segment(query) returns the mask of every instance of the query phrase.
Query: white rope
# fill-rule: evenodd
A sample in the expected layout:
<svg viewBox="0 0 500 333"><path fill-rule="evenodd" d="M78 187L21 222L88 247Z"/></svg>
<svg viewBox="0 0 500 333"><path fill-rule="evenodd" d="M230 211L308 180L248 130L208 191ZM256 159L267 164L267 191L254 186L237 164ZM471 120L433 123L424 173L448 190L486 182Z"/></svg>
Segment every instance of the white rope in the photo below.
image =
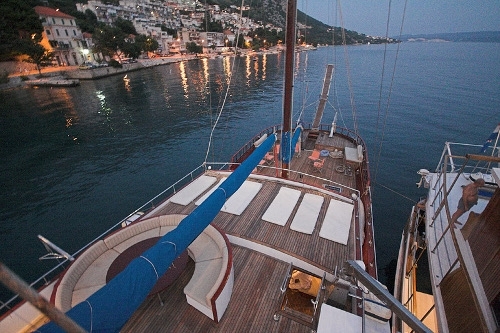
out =
<svg viewBox="0 0 500 333"><path fill-rule="evenodd" d="M157 280L159 280L159 276L157 271L153 263L147 258L141 255L140 258L144 259L145 260L149 263L150 263L154 270L157 277Z"/></svg>
<svg viewBox="0 0 500 333"><path fill-rule="evenodd" d="M225 190L223 189L225 188L219 188L221 187L217 188L217 190L222 190L224 193L225 198L227 201L227 194Z"/></svg>
<svg viewBox="0 0 500 333"><path fill-rule="evenodd" d="M227 99L229 95L229 91L231 84L234 70L235 72L235 68L236 54L232 60L231 69L228 80L227 85L226 91L218 114L215 122L212 128L210 133L209 140L205 157L204 164L208 163L207 162L208 156L210 152L214 132L218 124L226 103ZM240 26L242 26L242 14L243 10L244 0L242 0L240 18ZM238 28L236 43L236 48L237 48L240 32Z"/></svg>
<svg viewBox="0 0 500 333"><path fill-rule="evenodd" d="M170 244L174 246L174 253L177 254L176 248L176 244L172 242L168 241L164 241L162 242L161 243L161 244L165 244L166 243Z"/></svg>
<svg viewBox="0 0 500 333"><path fill-rule="evenodd" d="M90 333L93 331L93 309L91 303L87 300L84 301L89 305L91 315L90 313Z"/></svg>

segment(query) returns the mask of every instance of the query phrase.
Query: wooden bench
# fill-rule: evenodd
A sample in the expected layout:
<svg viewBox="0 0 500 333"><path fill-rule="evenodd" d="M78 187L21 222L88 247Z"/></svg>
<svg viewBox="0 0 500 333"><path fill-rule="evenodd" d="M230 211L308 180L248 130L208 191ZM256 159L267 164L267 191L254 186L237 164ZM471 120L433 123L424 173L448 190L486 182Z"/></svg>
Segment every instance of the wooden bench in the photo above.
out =
<svg viewBox="0 0 500 333"><path fill-rule="evenodd" d="M186 215L164 215L137 222L117 231L103 240L99 240L80 255L64 274L54 290L51 299L58 308L65 312L86 299L105 285L107 271L115 259L124 251L141 241L155 237L161 237L176 227ZM231 296L234 278L231 249L226 236L210 224L188 248L189 255L195 262L195 271L190 281L184 289L188 303L215 321L219 321L228 305Z"/></svg>

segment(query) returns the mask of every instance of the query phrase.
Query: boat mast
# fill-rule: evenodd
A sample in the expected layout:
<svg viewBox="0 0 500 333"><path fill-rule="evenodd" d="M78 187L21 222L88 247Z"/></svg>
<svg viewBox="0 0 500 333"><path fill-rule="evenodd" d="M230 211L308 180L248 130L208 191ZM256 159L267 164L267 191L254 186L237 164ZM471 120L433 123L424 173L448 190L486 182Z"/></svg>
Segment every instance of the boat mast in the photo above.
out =
<svg viewBox="0 0 500 333"><path fill-rule="evenodd" d="M284 92L283 115L281 150L289 152L293 148L290 147L291 143L292 115L293 87L294 53L295 54L296 22L296 15L297 11L296 0L288 0L287 5L286 34L285 45L286 45L285 62L285 73ZM288 172L289 164L288 160L283 160L282 167L282 178L288 179ZM289 153L284 154L282 153L282 157L284 155L289 156Z"/></svg>

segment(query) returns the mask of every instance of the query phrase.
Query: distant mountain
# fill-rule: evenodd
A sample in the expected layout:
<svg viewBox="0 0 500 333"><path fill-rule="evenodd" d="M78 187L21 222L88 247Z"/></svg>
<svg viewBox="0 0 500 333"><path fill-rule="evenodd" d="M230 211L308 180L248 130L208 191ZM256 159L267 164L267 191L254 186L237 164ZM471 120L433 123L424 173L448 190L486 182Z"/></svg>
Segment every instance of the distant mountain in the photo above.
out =
<svg viewBox="0 0 500 333"><path fill-rule="evenodd" d="M420 41L424 42L433 41L465 42L489 42L500 43L500 31L484 31L482 32L472 32L450 33L429 34L411 35L407 35L401 36L401 41Z"/></svg>

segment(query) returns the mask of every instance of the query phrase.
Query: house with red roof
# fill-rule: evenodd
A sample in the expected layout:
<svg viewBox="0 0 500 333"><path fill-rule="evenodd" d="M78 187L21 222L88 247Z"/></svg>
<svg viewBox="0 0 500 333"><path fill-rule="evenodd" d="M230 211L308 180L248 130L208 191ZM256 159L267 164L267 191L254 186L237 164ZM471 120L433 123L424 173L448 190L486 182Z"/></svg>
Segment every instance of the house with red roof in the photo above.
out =
<svg viewBox="0 0 500 333"><path fill-rule="evenodd" d="M54 53L55 60L59 66L67 65L72 66L81 64L88 60L88 56L89 52L88 45L76 23L75 17L62 12L56 9L41 6L37 6L33 8L42 21L43 29L43 38L41 44L47 49Z"/></svg>

